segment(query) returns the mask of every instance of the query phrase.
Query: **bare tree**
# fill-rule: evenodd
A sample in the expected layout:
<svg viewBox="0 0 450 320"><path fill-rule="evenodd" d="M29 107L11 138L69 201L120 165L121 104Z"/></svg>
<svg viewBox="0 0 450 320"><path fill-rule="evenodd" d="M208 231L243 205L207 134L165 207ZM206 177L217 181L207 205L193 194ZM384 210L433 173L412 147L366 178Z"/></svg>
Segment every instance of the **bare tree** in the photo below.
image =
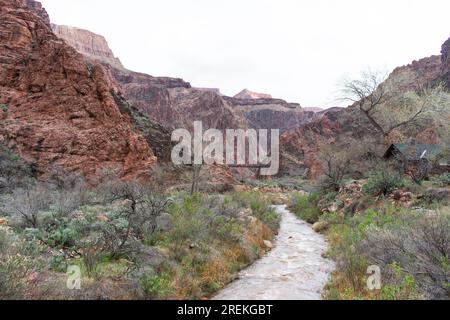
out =
<svg viewBox="0 0 450 320"><path fill-rule="evenodd" d="M323 148L318 158L322 165L323 173L324 177L322 181L323 187L328 189L339 190L340 187L345 176L349 171L351 162L350 157L350 152L348 153L337 151L335 146L331 146Z"/></svg>
<svg viewBox="0 0 450 320"><path fill-rule="evenodd" d="M41 221L42 212L48 208L50 201L50 193L42 184L25 189L18 189L13 192L10 198L6 200L3 206L3 210L25 227L38 228Z"/></svg>
<svg viewBox="0 0 450 320"><path fill-rule="evenodd" d="M394 81L381 74L380 72L367 71L362 73L360 79L344 81L342 91L342 100L353 102L358 109L367 119L376 130L382 135L386 137L395 130L402 127L414 125L424 119L430 112L438 107L444 107L448 101L444 101L442 93L444 89L441 85L434 88L424 87L418 87L416 91L402 92Z"/></svg>
<svg viewBox="0 0 450 320"><path fill-rule="evenodd" d="M143 239L148 236L150 236L156 231L156 220L171 203L171 199L162 194L155 192L148 186L135 182L120 182L118 181L110 184L109 188L109 200L112 201L120 200L124 201L124 205L117 218L127 221L125 225L117 226L114 221L110 221L101 229L103 251L109 251L114 257L130 250L131 240L133 238Z"/></svg>

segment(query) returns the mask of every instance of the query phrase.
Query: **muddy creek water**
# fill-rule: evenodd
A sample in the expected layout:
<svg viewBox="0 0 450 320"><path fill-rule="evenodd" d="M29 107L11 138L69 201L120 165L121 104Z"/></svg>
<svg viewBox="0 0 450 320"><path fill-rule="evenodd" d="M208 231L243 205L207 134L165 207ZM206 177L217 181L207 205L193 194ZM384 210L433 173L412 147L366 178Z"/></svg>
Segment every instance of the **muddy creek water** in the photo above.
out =
<svg viewBox="0 0 450 320"><path fill-rule="evenodd" d="M327 282L334 267L333 262L322 257L327 248L327 244L323 236L314 232L309 224L296 218L294 214L288 211L285 206L276 206L275 208L282 218L279 233L274 243L274 248L264 257L251 266L240 273L239 280L237 280L221 291L212 299L217 300L320 300L322 291Z"/></svg>

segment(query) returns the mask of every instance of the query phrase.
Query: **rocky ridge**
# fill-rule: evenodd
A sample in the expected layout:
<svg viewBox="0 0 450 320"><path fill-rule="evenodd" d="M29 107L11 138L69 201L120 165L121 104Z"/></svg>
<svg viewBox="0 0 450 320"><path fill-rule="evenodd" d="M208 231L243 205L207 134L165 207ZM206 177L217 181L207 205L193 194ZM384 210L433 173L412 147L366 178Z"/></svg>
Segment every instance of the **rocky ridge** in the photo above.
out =
<svg viewBox="0 0 450 320"><path fill-rule="evenodd" d="M315 117L313 112L305 112L299 104L288 103L280 99L274 99L269 95L256 93L246 90L234 97L223 96L219 89L209 88L194 88L188 83L180 79L164 77L154 77L146 74L134 72L116 66L101 56L91 55L95 50L79 50L83 54L88 51L85 57L102 61L107 69L111 78L126 99L144 113L155 119L167 128L184 128L191 129L194 121L203 121L204 128L215 128L220 129L233 128L280 129L282 133L294 129L303 124L312 121ZM87 33L91 37L92 33L75 28L73 28L71 33L63 32L58 32L59 28L54 27L56 34L70 43L75 43ZM105 43L101 35L98 40L93 42ZM73 32L80 30L78 35Z"/></svg>

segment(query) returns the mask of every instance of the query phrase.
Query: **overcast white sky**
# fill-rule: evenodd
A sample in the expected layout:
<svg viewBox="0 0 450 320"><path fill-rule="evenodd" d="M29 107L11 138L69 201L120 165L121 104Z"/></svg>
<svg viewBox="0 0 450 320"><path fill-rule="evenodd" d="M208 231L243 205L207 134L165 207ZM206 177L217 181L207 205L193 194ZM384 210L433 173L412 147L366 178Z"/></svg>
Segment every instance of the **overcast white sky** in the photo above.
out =
<svg viewBox="0 0 450 320"><path fill-rule="evenodd" d="M52 22L84 28L105 36L114 52L128 69L158 76L180 77L195 86L220 88L223 94L233 95L245 88L259 92L269 93L276 97L299 103L307 107L330 107L340 104L335 101L337 86L343 77L354 75L368 67L390 71L397 66L405 65L416 59L440 53L441 44L450 36L450 1L443 0L232 0L41 0L50 15Z"/></svg>

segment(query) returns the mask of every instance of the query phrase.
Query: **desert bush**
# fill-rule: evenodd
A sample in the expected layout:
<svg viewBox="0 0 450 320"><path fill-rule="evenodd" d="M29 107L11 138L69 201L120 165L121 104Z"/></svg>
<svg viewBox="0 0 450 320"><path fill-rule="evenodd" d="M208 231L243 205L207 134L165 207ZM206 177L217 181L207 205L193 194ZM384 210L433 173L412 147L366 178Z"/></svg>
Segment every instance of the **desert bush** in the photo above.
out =
<svg viewBox="0 0 450 320"><path fill-rule="evenodd" d="M165 298L173 293L173 285L172 287L173 276L167 272L157 273L153 271L148 273L141 277L139 281L140 286L143 290L149 297L153 299Z"/></svg>
<svg viewBox="0 0 450 320"><path fill-rule="evenodd" d="M371 195L378 196L382 195L386 196L396 189L401 188L404 184L402 177L398 172L390 170L385 166L383 165L378 167L369 179L367 183L363 187L364 192Z"/></svg>
<svg viewBox="0 0 450 320"><path fill-rule="evenodd" d="M312 224L319 220L321 214L320 209L316 206L315 201L315 196L297 195L292 198L292 204L294 213L301 219L306 221Z"/></svg>
<svg viewBox="0 0 450 320"><path fill-rule="evenodd" d="M360 252L364 254L372 264L376 264L384 269L393 264L397 264L401 267L403 278L409 276L417 286L418 291L426 297L437 299L450 297L450 266L450 217L443 213L438 212L424 216L416 213L407 212L393 222L382 227L373 227L368 230L366 238L361 243Z"/></svg>
<svg viewBox="0 0 450 320"><path fill-rule="evenodd" d="M444 204L449 202L450 200L450 191L446 189L435 189L431 188L427 190L419 197L420 202L423 203L427 205L438 204Z"/></svg>
<svg viewBox="0 0 450 320"><path fill-rule="evenodd" d="M445 173L441 175L435 180L434 184L440 187L445 187L450 186L450 173Z"/></svg>
<svg viewBox="0 0 450 320"><path fill-rule="evenodd" d="M16 223L23 227L27 227L38 228L42 220L43 212L49 208L50 202L50 192L44 185L37 185L36 186L32 186L26 189L18 189L13 192L10 197L8 197L3 206L2 210L12 217Z"/></svg>
<svg viewBox="0 0 450 320"><path fill-rule="evenodd" d="M393 263L385 268L383 276L385 284L382 288L380 292L380 298L383 300L417 300L422 298L418 291L417 283L413 275L408 274L403 271L401 266L396 263Z"/></svg>
<svg viewBox="0 0 450 320"><path fill-rule="evenodd" d="M1 144L0 145L0 193L5 192L9 192L17 188L24 188L34 180L35 174L33 167L24 162L20 157L15 154L10 150Z"/></svg>
<svg viewBox="0 0 450 320"><path fill-rule="evenodd" d="M96 226L100 235L100 241L105 252L109 252L112 256L117 257L124 254L128 254L135 250L137 241L144 241L153 235L156 231L157 224L155 220L166 210L172 199L166 196L154 192L150 187L134 182L117 182L117 181L106 186L106 198L110 202L121 202L116 210L112 211L103 223L97 223Z"/></svg>
<svg viewBox="0 0 450 320"><path fill-rule="evenodd" d="M73 212L78 209L82 206L88 203L88 192L85 187L80 185L73 188L67 189L58 189L52 193L52 208L56 214L62 217L67 217Z"/></svg>
<svg viewBox="0 0 450 320"><path fill-rule="evenodd" d="M89 277L94 277L98 275L98 267L101 260L103 256L103 254L95 244L96 243L89 243L84 246L83 250L82 255L81 254L83 264L85 268L86 272Z"/></svg>
<svg viewBox="0 0 450 320"><path fill-rule="evenodd" d="M44 231L40 231L38 239L44 243L53 248L65 248L74 247L78 238L78 234L76 230L69 225L71 224L65 223L60 223L62 224L54 225L49 227Z"/></svg>
<svg viewBox="0 0 450 320"><path fill-rule="evenodd" d="M171 228L161 236L160 244L170 250L170 256L176 264L173 274L172 285L178 296L189 298L199 298L216 291L230 281L235 273L258 257L264 250L263 240L270 240L274 234L268 227L259 220L245 219L245 213L252 214L257 218L274 223L278 221L276 216L269 216L273 211L269 204L262 196L255 193L232 193L228 195L207 195L195 194L191 196L186 194L180 194L168 209L171 219ZM153 285L153 280L158 284L164 272L160 271L156 278L152 277L148 282Z"/></svg>
<svg viewBox="0 0 450 320"><path fill-rule="evenodd" d="M263 197L260 193L256 192L235 192L231 194L232 199L236 202L243 208L251 208L254 216L260 220L273 230L277 230L279 226L280 218L276 212L274 208L272 208L268 200Z"/></svg>
<svg viewBox="0 0 450 320"><path fill-rule="evenodd" d="M334 225L331 237L332 241L332 247L330 251L330 254L336 262L336 271L341 277L344 284L350 287L355 294L359 294L363 291L365 284L365 277L368 264L365 258L356 250L356 245L360 236L359 232L349 226L344 224L335 226Z"/></svg>
<svg viewBox="0 0 450 320"><path fill-rule="evenodd" d="M27 244L16 236L12 231L2 227L0 227L0 300L11 299L18 299L23 298L24 290L27 283L27 277L33 270L33 262L26 254L26 248Z"/></svg>

